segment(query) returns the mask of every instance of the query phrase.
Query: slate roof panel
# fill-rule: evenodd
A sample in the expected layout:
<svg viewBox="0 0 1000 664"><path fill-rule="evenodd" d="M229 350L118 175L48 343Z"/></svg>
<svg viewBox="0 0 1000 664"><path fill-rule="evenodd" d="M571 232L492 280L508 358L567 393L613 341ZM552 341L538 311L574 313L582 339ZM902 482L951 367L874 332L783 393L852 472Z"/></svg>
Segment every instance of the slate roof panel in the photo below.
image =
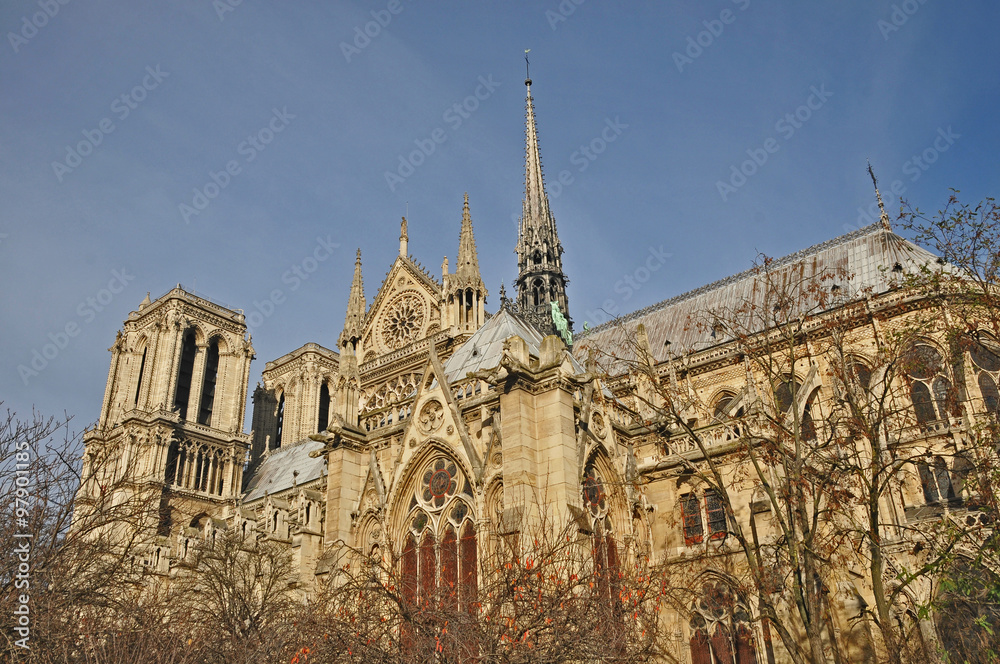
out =
<svg viewBox="0 0 1000 664"><path fill-rule="evenodd" d="M447 361L444 366L445 376L450 384L465 377L469 373L491 369L498 365L502 354L504 341L511 336L518 336L525 340L531 355L538 357L543 337L535 327L505 307L494 315L461 346ZM583 368L576 359L571 357L576 372L583 372Z"/></svg>
<svg viewBox="0 0 1000 664"><path fill-rule="evenodd" d="M310 458L309 453L323 448L323 442L306 439L290 445L273 450L254 472L246 485L243 501L248 502L262 498L266 494L274 494L291 488L295 483L302 485L322 476L326 462L324 457Z"/></svg>
<svg viewBox="0 0 1000 664"><path fill-rule="evenodd" d="M577 336L576 351L581 354L586 346L593 345L607 352L620 351L626 346L626 334L631 335L640 321L645 326L651 350L658 362L680 351L701 350L725 342L712 337L711 331L692 323L698 317L710 316L715 312L732 312L759 295L761 283L759 273L751 269L655 304L589 330ZM837 282L846 297L851 297L866 289L876 294L889 290L898 276L892 270L898 262L905 273L917 273L923 265L938 262L938 256L885 229L877 223L773 261L769 268L772 272L793 271L803 277L820 279L824 275L852 274L849 280L833 279L830 284Z"/></svg>

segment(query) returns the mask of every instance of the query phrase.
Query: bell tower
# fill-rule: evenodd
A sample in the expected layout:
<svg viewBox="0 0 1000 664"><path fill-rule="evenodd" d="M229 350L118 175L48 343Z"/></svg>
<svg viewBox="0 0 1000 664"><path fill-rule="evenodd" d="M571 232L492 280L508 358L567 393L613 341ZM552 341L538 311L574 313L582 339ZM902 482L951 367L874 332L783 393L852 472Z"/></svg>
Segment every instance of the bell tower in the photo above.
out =
<svg viewBox="0 0 1000 664"><path fill-rule="evenodd" d="M244 315L190 293L178 286L153 302L147 295L136 311L131 312L111 349L111 364L99 421L84 436L84 470L79 496L84 507L108 491L127 491L133 495L146 494L158 503L148 508L147 525L166 546L187 527L197 526L207 518L219 518L240 494L243 467L250 439L242 432L250 364L255 354L248 338Z"/></svg>
<svg viewBox="0 0 1000 664"><path fill-rule="evenodd" d="M525 81L526 89L526 142L525 189L516 252L518 259L518 276L515 283L519 309L544 335L559 334L554 321L552 303L556 303L561 314L572 329L566 292L568 281L563 272L561 259L563 248L559 240L554 217L551 213L544 183L531 88L532 81L528 77Z"/></svg>

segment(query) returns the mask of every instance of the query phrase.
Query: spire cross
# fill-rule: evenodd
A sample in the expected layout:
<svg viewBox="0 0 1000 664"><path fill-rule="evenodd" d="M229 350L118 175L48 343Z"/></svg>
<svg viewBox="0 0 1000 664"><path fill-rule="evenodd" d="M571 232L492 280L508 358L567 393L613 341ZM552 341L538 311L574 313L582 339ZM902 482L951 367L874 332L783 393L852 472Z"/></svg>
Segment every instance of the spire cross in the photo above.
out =
<svg viewBox="0 0 1000 664"><path fill-rule="evenodd" d="M527 55L531 49L525 49L526 74L526 78L525 82L527 86L531 86L530 71L530 65L529 60Z"/></svg>

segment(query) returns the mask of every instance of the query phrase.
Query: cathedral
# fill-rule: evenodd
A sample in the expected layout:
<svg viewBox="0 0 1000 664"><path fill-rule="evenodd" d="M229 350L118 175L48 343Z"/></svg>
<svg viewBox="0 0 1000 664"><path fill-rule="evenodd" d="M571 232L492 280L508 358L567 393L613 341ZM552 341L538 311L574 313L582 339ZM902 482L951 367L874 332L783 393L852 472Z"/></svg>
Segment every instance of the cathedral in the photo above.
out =
<svg viewBox="0 0 1000 664"><path fill-rule="evenodd" d="M735 556L728 520L767 522L773 508L752 483L732 476L732 511L728 517L717 495L694 480L687 467L703 457L725 458L743 432L734 419L750 411L765 381L734 348L739 336L720 321L761 293L761 272L751 270L673 297L609 323L574 333L560 238L543 177L530 78L526 82L525 189L516 247L518 275L509 298L501 285L496 309L489 312L474 233L474 205L464 196L453 266L446 260L436 276L409 255L406 218L401 222L398 254L372 298L366 295L361 250L356 256L342 332L336 340L307 344L266 362L259 380L251 375L252 349L244 315L177 287L130 312L111 349L111 364L99 422L85 434L84 492L93 489L98 459L113 457L122 461L109 472L128 472L159 497L145 524L152 536L145 562L152 573L169 577L197 542L224 528L283 542L291 553L302 589L311 587L328 572L323 552L340 543L364 552L392 551L406 573L429 585L440 574L474 585L484 532L518 533L540 508L610 542L625 542L659 560L700 561L690 583L710 594L728 582L724 556ZM899 287L902 278L938 261L937 257L896 235L884 220L769 263L770 273L819 282L834 269L853 278L825 283L829 311L859 300L879 315L859 318L855 340L858 360L874 370L874 340L913 309ZM670 629L680 662L788 662L779 640L762 621L751 621L758 597L744 596L720 613L695 600L688 615L672 615ZM908 441L941 451L934 459L952 459L963 445L963 419L997 406L995 356L967 359L968 371L986 376L966 397L961 415L944 408L940 381L955 379L951 365L913 376L912 395L918 423ZM893 519L904 526L947 497L957 507L960 490L952 461L899 473L886 500ZM829 371L810 360L787 367L794 393L809 396L782 404L798 421L821 422L837 387ZM858 579L828 588L832 624L852 658L866 649L867 639L850 635L858 606L875 604L873 588ZM659 380L688 393L683 426L653 427ZM930 645L938 638L933 620L914 617L913 633ZM646 363L656 380L647 382L626 370L630 362ZM243 431L249 386L252 382L252 429ZM922 352L936 354L937 342L928 340ZM721 322L699 325L691 321L714 316ZM599 371L599 356L615 360ZM447 570L433 561L455 560Z"/></svg>

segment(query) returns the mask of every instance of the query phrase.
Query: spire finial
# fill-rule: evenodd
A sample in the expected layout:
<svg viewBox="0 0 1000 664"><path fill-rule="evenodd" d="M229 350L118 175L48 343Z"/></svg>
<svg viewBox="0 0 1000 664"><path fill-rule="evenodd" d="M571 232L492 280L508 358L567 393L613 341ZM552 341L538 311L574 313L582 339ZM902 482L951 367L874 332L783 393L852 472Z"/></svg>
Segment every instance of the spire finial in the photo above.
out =
<svg viewBox="0 0 1000 664"><path fill-rule="evenodd" d="M356 256L356 261L352 283L349 296L344 328L339 341L342 348L350 345L353 352L354 346L361 335L363 322L367 308L363 285L361 257L361 251L359 247Z"/></svg>
<svg viewBox="0 0 1000 664"><path fill-rule="evenodd" d="M525 49L526 74L525 84L530 88L531 83L530 74L530 65L527 54L529 53L531 49Z"/></svg>
<svg viewBox="0 0 1000 664"><path fill-rule="evenodd" d="M405 257L408 255L408 244L407 221L406 217L402 216L401 227L399 240L400 244L399 249L399 255Z"/></svg>
<svg viewBox="0 0 1000 664"><path fill-rule="evenodd" d="M886 231L891 231L891 224L878 188L877 180L869 160L868 163L868 172L872 180L876 195L880 212L880 220L881 224Z"/></svg>
<svg viewBox="0 0 1000 664"><path fill-rule="evenodd" d="M481 281L478 259L472 224L468 193L464 194L464 200L458 252L456 260L456 273L460 282L467 285Z"/></svg>

